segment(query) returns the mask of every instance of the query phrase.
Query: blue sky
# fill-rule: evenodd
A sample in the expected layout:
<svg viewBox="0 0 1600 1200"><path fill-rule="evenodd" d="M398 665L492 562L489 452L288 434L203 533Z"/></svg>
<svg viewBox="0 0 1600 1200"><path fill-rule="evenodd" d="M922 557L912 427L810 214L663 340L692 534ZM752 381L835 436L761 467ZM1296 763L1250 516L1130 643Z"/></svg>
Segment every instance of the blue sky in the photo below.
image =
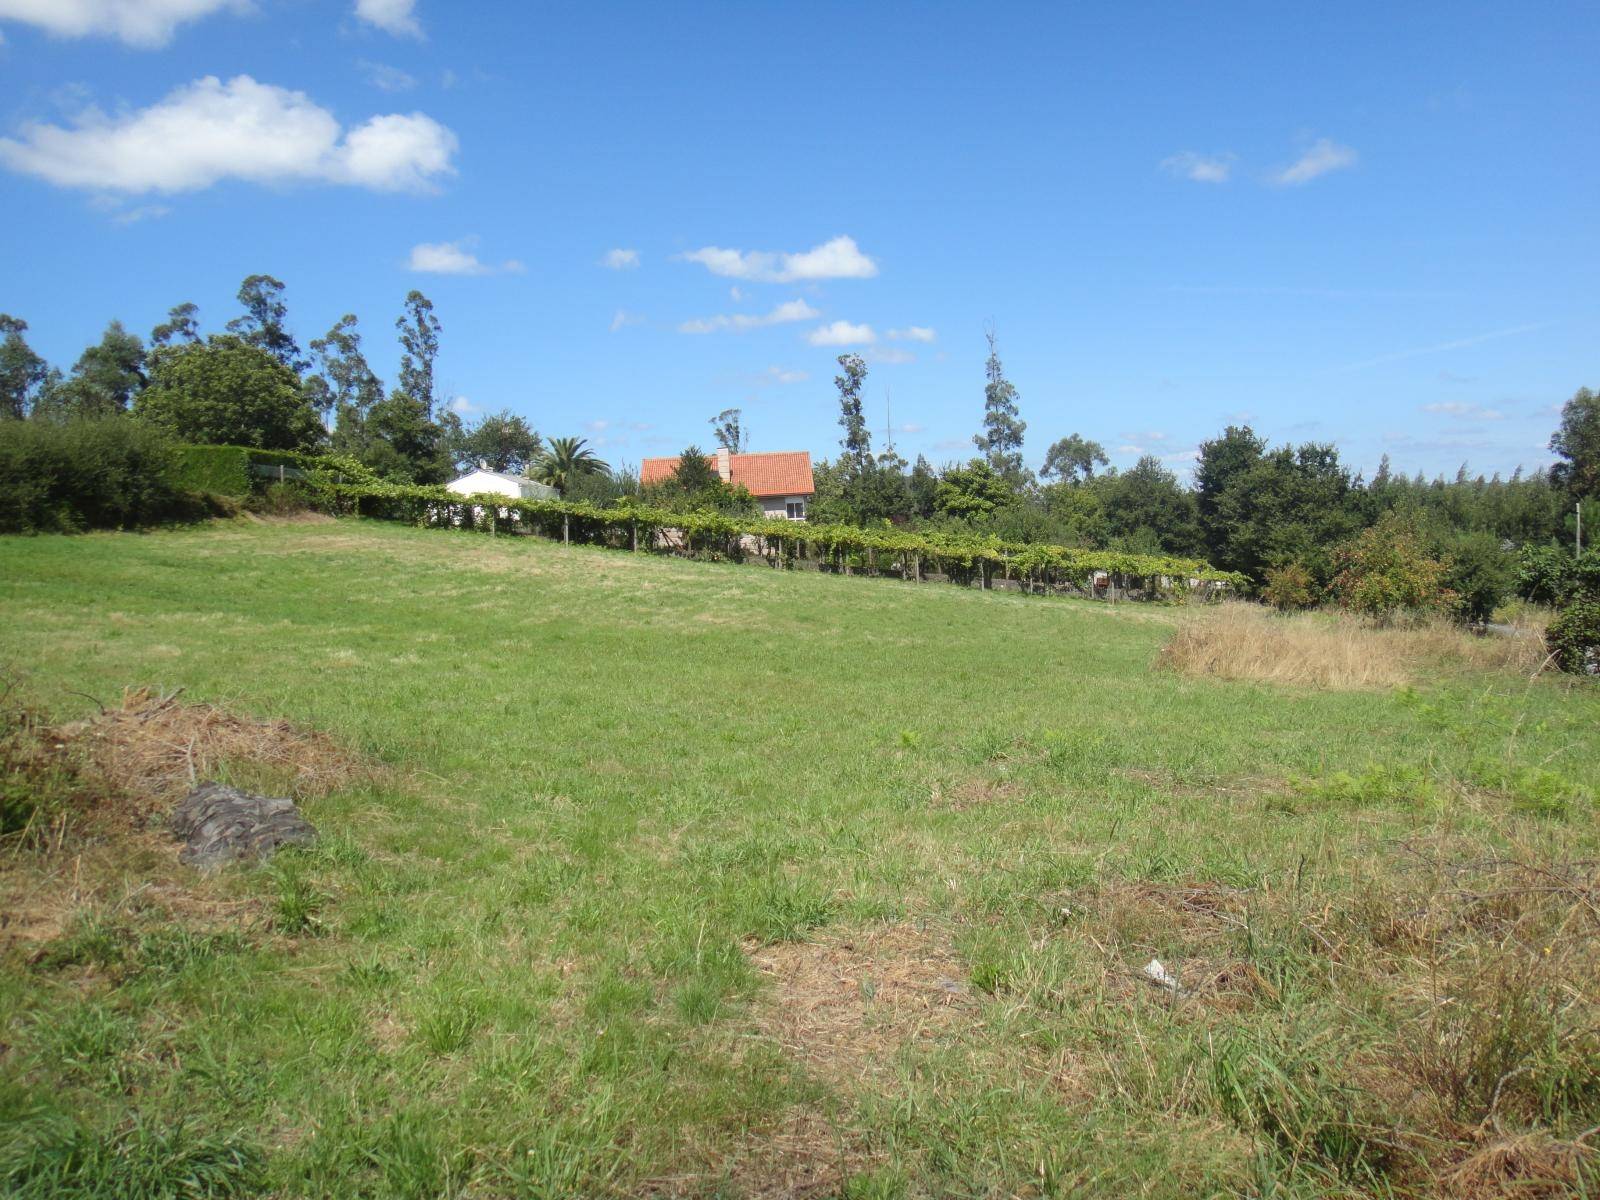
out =
<svg viewBox="0 0 1600 1200"><path fill-rule="evenodd" d="M545 433L589 435L616 462L710 442L709 417L739 405L757 448L836 452L835 356L856 348L870 360L869 413L880 441L890 399L897 449L938 462L966 455L981 416L985 326L992 321L1026 421L1029 462L1072 430L1102 441L1124 465L1148 450L1185 472L1196 442L1241 419L1275 440L1335 439L1354 463L1446 472L1540 466L1559 404L1581 385L1599 385L1600 5L1371 5L448 4L438 0L0 0L0 309L28 319L34 346L64 366L115 316L143 333L178 301L195 300L209 329L235 315L238 280L256 271L283 278L302 344L349 310L360 316L374 367L393 378L393 321L409 288L426 291L445 325L439 378L466 413L512 408Z"/></svg>

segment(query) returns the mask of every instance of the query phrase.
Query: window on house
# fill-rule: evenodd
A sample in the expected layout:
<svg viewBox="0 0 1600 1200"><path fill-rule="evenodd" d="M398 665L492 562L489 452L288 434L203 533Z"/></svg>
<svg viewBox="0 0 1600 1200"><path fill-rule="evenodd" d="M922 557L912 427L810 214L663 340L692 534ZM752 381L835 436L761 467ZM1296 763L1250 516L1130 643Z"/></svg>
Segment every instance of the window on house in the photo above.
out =
<svg viewBox="0 0 1600 1200"><path fill-rule="evenodd" d="M806 506L803 500L798 501L788 501L786 504L786 512L788 519L795 520L801 520L806 518Z"/></svg>

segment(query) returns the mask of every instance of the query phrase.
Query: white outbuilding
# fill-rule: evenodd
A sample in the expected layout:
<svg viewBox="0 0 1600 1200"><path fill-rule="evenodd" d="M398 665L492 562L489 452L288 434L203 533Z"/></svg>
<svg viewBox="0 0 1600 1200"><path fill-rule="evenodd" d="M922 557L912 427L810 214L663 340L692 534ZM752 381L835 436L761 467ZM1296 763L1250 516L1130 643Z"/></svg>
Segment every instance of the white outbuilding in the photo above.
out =
<svg viewBox="0 0 1600 1200"><path fill-rule="evenodd" d="M522 499L555 499L559 496L554 488L527 478L490 470L481 464L478 468L451 481L446 486L447 490L464 496L481 495L501 495Z"/></svg>

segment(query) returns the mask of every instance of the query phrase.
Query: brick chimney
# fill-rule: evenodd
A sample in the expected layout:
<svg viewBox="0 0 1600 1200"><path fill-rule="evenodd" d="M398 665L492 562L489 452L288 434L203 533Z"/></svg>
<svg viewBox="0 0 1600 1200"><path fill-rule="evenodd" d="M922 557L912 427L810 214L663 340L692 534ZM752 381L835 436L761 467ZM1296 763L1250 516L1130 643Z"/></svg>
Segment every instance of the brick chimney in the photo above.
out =
<svg viewBox="0 0 1600 1200"><path fill-rule="evenodd" d="M722 481L726 483L731 482L731 453L727 447L719 447L716 452L715 461L717 472Z"/></svg>

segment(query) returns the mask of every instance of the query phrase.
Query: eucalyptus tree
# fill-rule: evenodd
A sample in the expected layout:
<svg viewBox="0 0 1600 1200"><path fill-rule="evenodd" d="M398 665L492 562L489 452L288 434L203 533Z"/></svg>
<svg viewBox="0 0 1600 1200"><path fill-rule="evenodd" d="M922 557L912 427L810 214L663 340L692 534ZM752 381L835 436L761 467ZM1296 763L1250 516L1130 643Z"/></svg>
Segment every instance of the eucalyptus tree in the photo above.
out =
<svg viewBox="0 0 1600 1200"><path fill-rule="evenodd" d="M28 415L34 400L51 375L46 361L29 346L24 336L28 328L25 320L0 312L0 417L22 418Z"/></svg>
<svg viewBox="0 0 1600 1200"><path fill-rule="evenodd" d="M228 322L227 330L236 335L246 344L262 350L298 375L308 369L298 344L287 328L287 307L283 297L285 286L281 281L269 275L257 274L249 276L241 283L237 297L246 310L243 315Z"/></svg>
<svg viewBox="0 0 1600 1200"><path fill-rule="evenodd" d="M413 289L405 298L405 314L395 321L403 353L399 365L398 389L421 404L431 419L435 402L435 364L439 350L439 336L442 327L433 310L432 302L421 291Z"/></svg>
<svg viewBox="0 0 1600 1200"><path fill-rule="evenodd" d="M986 378L983 432L974 436L974 442L994 470L1014 486L1024 481L1024 471L1021 451L1026 425L1020 418L1017 389L1006 377L998 354L996 332L991 329L986 334L990 352L986 364Z"/></svg>

